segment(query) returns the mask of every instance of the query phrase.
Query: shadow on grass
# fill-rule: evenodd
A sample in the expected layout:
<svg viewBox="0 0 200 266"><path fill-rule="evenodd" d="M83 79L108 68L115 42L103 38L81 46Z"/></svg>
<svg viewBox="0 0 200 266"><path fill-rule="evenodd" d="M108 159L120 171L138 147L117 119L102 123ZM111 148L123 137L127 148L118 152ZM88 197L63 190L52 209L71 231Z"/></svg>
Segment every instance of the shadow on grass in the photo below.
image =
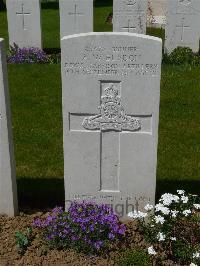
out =
<svg viewBox="0 0 200 266"><path fill-rule="evenodd" d="M17 180L18 190L18 196L19 206L20 210L34 209L43 210L47 210L56 206L64 206L64 179L54 178L33 178L21 177Z"/></svg>
<svg viewBox="0 0 200 266"><path fill-rule="evenodd" d="M45 48L43 49L46 54L59 54L61 51L61 49L59 48Z"/></svg>
<svg viewBox="0 0 200 266"><path fill-rule="evenodd" d="M20 210L36 210L34 209L45 211L50 209L56 206L64 206L64 180L60 178L30 178L25 177L17 179L18 187L18 192L19 204ZM169 180L162 180L157 182L157 191L156 196L157 200L163 193L176 193L176 189L184 189L186 192L194 194L199 194L200 180L175 180L177 181Z"/></svg>
<svg viewBox="0 0 200 266"><path fill-rule="evenodd" d="M156 195L156 199L158 199L162 194L167 193L176 193L176 190L180 189L181 191L182 189L184 190L188 193L195 194L199 194L200 190L200 180L158 180L157 182Z"/></svg>
<svg viewBox="0 0 200 266"><path fill-rule="evenodd" d="M94 0L94 6L97 7L101 7L112 6L113 4L112 0Z"/></svg>
<svg viewBox="0 0 200 266"><path fill-rule="evenodd" d="M45 2L41 3L41 8L44 9L52 9L56 10L59 9L59 2L48 2L44 3Z"/></svg>

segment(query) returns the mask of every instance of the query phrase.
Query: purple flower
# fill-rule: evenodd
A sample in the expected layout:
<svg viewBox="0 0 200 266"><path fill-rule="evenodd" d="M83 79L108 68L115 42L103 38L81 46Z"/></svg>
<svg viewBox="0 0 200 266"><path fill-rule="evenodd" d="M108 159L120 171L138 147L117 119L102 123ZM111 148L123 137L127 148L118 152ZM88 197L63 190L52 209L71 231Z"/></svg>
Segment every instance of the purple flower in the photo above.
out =
<svg viewBox="0 0 200 266"><path fill-rule="evenodd" d="M109 244L124 235L126 229L125 225L121 224L117 216L110 207L104 204L98 204L94 202L88 202L85 201L81 202L73 202L69 208L68 212L65 212L59 207L54 208L49 214L44 221L39 221L41 220L34 221L34 225L42 229L44 238L48 241L48 244L54 247L74 247L79 250L93 253L101 251L103 249L108 248Z"/></svg>
<svg viewBox="0 0 200 266"><path fill-rule="evenodd" d="M48 58L47 54L43 51L41 49L32 47L26 48L27 47L21 48L19 48L15 43L13 47L11 46L9 51L9 55L7 57L7 62L10 63L14 63L18 64L27 63L31 64L36 63L47 63L48 59Z"/></svg>

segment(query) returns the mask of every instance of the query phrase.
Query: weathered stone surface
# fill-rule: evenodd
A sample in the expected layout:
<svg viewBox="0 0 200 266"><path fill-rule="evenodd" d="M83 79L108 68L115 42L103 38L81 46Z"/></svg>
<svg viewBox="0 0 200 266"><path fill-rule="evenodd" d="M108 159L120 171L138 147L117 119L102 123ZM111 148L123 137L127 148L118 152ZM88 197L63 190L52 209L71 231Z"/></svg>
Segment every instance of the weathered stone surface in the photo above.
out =
<svg viewBox="0 0 200 266"><path fill-rule="evenodd" d="M4 43L3 39L0 39L0 170L0 214L14 215L17 214L18 210L17 195L16 182L15 167L13 151L12 133L11 120L9 97L7 77L6 63L6 59Z"/></svg>
<svg viewBox="0 0 200 266"><path fill-rule="evenodd" d="M113 0L113 31L116 32L124 32L139 33L144 34L146 33L147 13L147 6L148 8L147 0Z"/></svg>
<svg viewBox="0 0 200 266"><path fill-rule="evenodd" d="M65 37L61 40L62 60L62 84L64 147L64 165L66 208L72 200L93 200L113 205L116 212L125 217L127 212L132 210L132 206L141 209L143 205L149 201L153 204L155 193L158 129L159 108L161 53L162 44L160 39L148 36L129 33L88 33Z"/></svg>
<svg viewBox="0 0 200 266"><path fill-rule="evenodd" d="M200 0L169 0L167 3L167 21L165 31L165 52L169 54L178 46L185 47L190 47L194 52L198 52L199 48L199 42L200 32L199 28L200 22Z"/></svg>
<svg viewBox="0 0 200 266"><path fill-rule="evenodd" d="M59 1L60 11L60 30L61 38L65 36L75 34L88 32L92 32L93 30L93 0L61 0Z"/></svg>
<svg viewBox="0 0 200 266"><path fill-rule="evenodd" d="M35 47L42 48L41 28L40 7L40 0L6 0L7 10L8 27L9 35L9 42L12 46L15 42L20 48L27 47Z"/></svg>

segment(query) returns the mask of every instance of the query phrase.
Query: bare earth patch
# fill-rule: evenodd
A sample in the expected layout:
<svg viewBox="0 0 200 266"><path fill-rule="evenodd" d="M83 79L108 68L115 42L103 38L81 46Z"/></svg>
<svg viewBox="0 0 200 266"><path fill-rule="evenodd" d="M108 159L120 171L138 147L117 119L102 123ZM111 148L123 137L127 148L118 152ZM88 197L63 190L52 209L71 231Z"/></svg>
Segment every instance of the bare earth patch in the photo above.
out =
<svg viewBox="0 0 200 266"><path fill-rule="evenodd" d="M46 217L47 213L37 212L33 214L28 214L20 213L20 216L14 217L0 216L0 266L21 265L66 265L88 265L100 265L104 266L109 265L114 265L120 256L120 251L126 248L132 248L136 246L145 247L145 244L142 237L139 233L136 224L133 222L127 222L127 234L126 238L123 243L119 243L112 247L110 251L99 256L88 256L84 254L78 253L72 250L50 250L43 244L37 229L33 229L33 238L31 244L23 256L19 254L15 242L15 232L20 231L25 232L26 229L32 225L33 220L37 217L42 218Z"/></svg>

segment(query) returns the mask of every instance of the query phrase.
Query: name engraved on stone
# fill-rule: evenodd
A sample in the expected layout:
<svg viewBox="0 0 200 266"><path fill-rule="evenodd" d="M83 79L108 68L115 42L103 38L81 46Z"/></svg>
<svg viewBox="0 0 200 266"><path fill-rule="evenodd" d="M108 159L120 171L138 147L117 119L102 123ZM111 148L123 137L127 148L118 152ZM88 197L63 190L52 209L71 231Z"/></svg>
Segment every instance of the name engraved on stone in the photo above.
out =
<svg viewBox="0 0 200 266"><path fill-rule="evenodd" d="M69 59L65 62L64 66L66 75L99 75L116 76L123 75L121 76L136 75L147 75L156 76L158 73L158 64L146 63L141 63L140 59L142 55L139 48L134 46L120 46L110 47L108 50L104 47L100 47L96 45L85 47L84 51L77 57L80 58L74 61Z"/></svg>
<svg viewBox="0 0 200 266"><path fill-rule="evenodd" d="M22 2L21 8L21 12L16 12L16 15L22 16L22 24L23 30L27 30L26 24L25 21L25 16L28 16L32 13L28 12L25 12L24 9L24 5Z"/></svg>

